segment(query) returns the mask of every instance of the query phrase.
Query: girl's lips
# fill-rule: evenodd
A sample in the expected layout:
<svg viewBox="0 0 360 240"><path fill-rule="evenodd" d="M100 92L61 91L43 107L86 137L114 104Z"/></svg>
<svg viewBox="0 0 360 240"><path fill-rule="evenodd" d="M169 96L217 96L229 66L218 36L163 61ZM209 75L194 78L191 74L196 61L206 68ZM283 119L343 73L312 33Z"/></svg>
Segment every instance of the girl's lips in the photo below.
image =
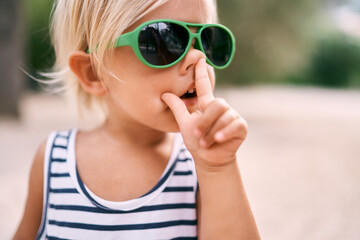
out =
<svg viewBox="0 0 360 240"><path fill-rule="evenodd" d="M189 98L181 98L181 99L187 107L191 107L196 105L197 103L197 97L193 97Z"/></svg>

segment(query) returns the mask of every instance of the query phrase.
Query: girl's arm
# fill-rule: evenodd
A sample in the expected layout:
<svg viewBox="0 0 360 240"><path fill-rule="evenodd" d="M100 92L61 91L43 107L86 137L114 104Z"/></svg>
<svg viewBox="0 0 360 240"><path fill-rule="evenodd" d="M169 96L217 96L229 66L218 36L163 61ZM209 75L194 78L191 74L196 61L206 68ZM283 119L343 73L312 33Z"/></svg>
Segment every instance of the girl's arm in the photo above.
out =
<svg viewBox="0 0 360 240"><path fill-rule="evenodd" d="M194 158L199 185L199 232L200 239L212 240L225 239L260 239L259 235L245 192L242 182L236 158L236 153L246 137L247 133L247 124L245 120L223 100L214 98L205 59L200 59L195 68L195 84L197 96L197 110L190 114L185 104L179 97L171 93L167 93L163 94L162 98L172 111L178 124L186 146Z"/></svg>
<svg viewBox="0 0 360 240"><path fill-rule="evenodd" d="M260 239L260 238L252 212L243 186L237 161L222 167L213 167L215 168L204 167L197 164L196 169L199 183L198 202L198 217L199 221L198 228L198 233L199 239L255 239Z"/></svg>
<svg viewBox="0 0 360 240"><path fill-rule="evenodd" d="M33 162L31 170L29 179L28 194L26 202L25 208L22 219L16 232L13 238L15 240L35 239L40 225L42 216L43 198L43 177L44 155L46 145L45 141L40 147L37 152Z"/></svg>

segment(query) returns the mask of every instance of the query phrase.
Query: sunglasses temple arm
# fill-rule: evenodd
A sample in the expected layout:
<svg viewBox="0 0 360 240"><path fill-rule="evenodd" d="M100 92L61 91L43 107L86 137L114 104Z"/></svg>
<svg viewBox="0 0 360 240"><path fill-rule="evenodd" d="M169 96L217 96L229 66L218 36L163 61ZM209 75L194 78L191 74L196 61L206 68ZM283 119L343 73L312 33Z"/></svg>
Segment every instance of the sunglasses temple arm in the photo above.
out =
<svg viewBox="0 0 360 240"><path fill-rule="evenodd" d="M131 31L133 32L126 33L120 36L115 43L115 45L113 47L128 46L129 46L133 47L134 43L136 43L138 41L136 31Z"/></svg>
<svg viewBox="0 0 360 240"><path fill-rule="evenodd" d="M122 46L131 46L133 49L134 41L137 42L137 37L136 32L130 32L122 35L118 38L113 46L110 45L107 47L112 48L116 48ZM89 47L86 52L89 54L92 52Z"/></svg>

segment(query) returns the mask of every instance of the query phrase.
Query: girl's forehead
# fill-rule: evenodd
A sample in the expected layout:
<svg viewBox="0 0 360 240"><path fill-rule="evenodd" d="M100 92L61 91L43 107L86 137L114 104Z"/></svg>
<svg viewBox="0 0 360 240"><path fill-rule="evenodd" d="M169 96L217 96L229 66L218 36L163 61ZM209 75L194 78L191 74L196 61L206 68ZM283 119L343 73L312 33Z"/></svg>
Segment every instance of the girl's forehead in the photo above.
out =
<svg viewBox="0 0 360 240"><path fill-rule="evenodd" d="M195 23L217 23L217 14L215 0L163 0L157 7L153 9L149 9L145 10L145 15L138 19L125 29L122 33L133 31L137 27L141 24L152 20L161 19L171 19L180 21L184 22Z"/></svg>
<svg viewBox="0 0 360 240"><path fill-rule="evenodd" d="M197 23L201 23L212 22L216 17L214 16L216 12L214 4L214 0L169 0L159 7L149 13L141 19L143 22L156 19L172 19L187 22Z"/></svg>

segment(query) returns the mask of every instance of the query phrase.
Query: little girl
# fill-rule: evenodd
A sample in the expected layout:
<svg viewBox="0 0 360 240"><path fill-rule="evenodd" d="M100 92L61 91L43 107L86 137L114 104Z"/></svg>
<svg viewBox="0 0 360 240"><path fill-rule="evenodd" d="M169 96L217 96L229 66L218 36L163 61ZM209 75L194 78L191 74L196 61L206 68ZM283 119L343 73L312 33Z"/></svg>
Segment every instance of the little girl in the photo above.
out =
<svg viewBox="0 0 360 240"><path fill-rule="evenodd" d="M259 239L257 228L243 187L236 157L236 152L246 137L247 127L245 120L223 100L214 98L214 68L223 69L231 62L235 48L233 36L226 27L217 24L216 6L214 0L57 0L53 9L52 34L57 59L55 72L51 75L55 82L66 78L66 89L75 89L80 106L94 107L94 103L102 106L107 117L99 128L88 131L74 129L52 133L40 147L35 157L31 170L28 196L24 214L14 239L214 239Z"/></svg>

